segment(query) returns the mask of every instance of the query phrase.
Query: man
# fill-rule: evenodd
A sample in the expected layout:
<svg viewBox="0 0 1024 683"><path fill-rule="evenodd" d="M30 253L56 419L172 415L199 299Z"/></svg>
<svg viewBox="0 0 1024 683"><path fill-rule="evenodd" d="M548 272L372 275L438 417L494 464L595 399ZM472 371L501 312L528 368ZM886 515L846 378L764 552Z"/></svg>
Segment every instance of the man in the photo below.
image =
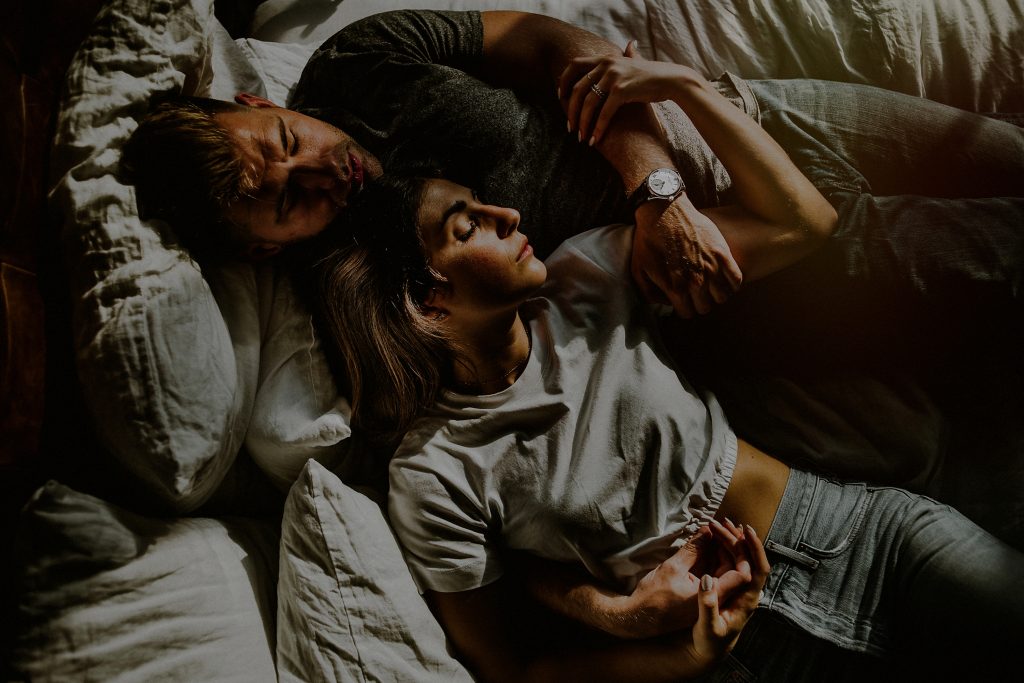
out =
<svg viewBox="0 0 1024 683"><path fill-rule="evenodd" d="M319 233L343 208L346 193L379 171L379 160L434 158L496 202L523 207L523 229L544 256L565 237L595 225L622 220L638 223L633 268L638 285L651 299L666 300L684 317L707 312L736 292L743 278L719 231L695 209L729 201L729 177L686 119L670 105L655 108L633 105L621 109L610 131L592 150L576 131L564 132L565 115L555 96L564 69L578 56L618 53L618 48L590 33L547 17L513 12L453 13L393 12L358 21L327 41L310 61L294 94L293 112L248 94L235 99L249 110L224 108L207 112L221 129L212 144L236 148L235 174L258 186L224 189L204 179L208 173L168 172L170 179L147 183L154 192L139 191L144 204L182 204L184 195L206 194L206 213L213 202L236 205L232 211L213 210L228 241L206 233L204 252L217 252L244 242L249 256L270 256L287 243ZM746 82L727 76L716 83L720 90L761 121L814 183L850 216L838 236L846 254L839 266L856 276L887 279L888 273L870 272L847 245L877 244L880 236L895 254L864 254L861 259L892 258L899 273L921 273L920 263L937 252L935 235L956 241L975 224L974 207L951 199L934 205L944 218L930 229L931 241L901 218L917 209L904 202L879 202L874 195L927 194L944 198L1016 196L1024 185L1024 142L990 122L923 101L873 89L811 82ZM144 124L125 156L138 162L156 160L155 181L162 169L203 167L194 157L170 164L164 157L181 156L182 140L200 138L197 128L162 126L167 142L156 151L152 125ZM936 278L991 281L1005 277L986 255L992 244L966 248L959 263L982 264L982 269L935 273ZM659 167L680 172L682 186L653 201L646 179ZM576 100L599 100L608 95L577 73ZM1000 251L1012 253L1020 230L994 237ZM578 106L567 89L560 104ZM173 202L159 201L154 195L177 196ZM920 291L921 281L901 283Z"/></svg>
<svg viewBox="0 0 1024 683"><path fill-rule="evenodd" d="M650 107L630 107L619 118L617 131L600 148L612 164L564 131L565 123L555 95L555 80L572 57L596 52L615 53L619 49L584 31L546 17L505 12L434 14L401 12L363 21L340 34L311 62L297 90L294 108L336 125L334 129L247 94L236 98L251 111L222 109L210 112L242 153L249 177L266 181L266 188L239 187L217 197L244 208L221 213L221 224L249 243L249 255L269 255L288 242L309 236L322 229L341 208L351 178L358 184L378 171L377 157L394 161L426 154L481 180L473 185L496 201L524 200L524 228L528 233L542 215L546 225L560 225L557 231L530 237L542 253L549 253L564 237L599 223L630 219L626 189L635 190L655 167L681 167L691 189L673 202L644 202L636 215L647 250L685 250L676 279L683 279L703 263L703 276L691 295L686 287L669 285L672 274L652 267L648 278L694 298L701 311L735 291L741 276L717 230L697 213L689 196L702 203L716 202L718 187L726 185L726 176L694 131L691 142L697 153L679 155L671 149ZM333 159L333 169L320 169L337 180L335 189L305 187L317 174L307 167L292 178L280 163L307 163L285 153L310 153L314 144L349 146L354 139L351 158ZM150 125L125 155L134 162L173 154L180 138L197 136L187 132L155 151ZM510 90L490 87L451 65L455 63L497 82L524 83L542 105L526 104ZM184 195L184 184L202 174L177 174L181 190L171 191L169 183L149 183L168 194ZM423 78L416 88L392 87L390 78L407 78ZM316 96L321 78L330 80L328 102ZM309 203L317 190L331 197L318 209ZM518 179L513 187L490 180L501 176ZM679 298L677 306L693 313L695 303ZM688 235L669 240L664 225ZM330 58L342 51L353 57L341 64ZM362 59L377 65L366 69L348 62ZM311 153L323 162L332 153L325 149ZM415 54L437 62L415 62ZM659 258L651 260L661 269L666 264ZM440 53L446 45L454 54Z"/></svg>

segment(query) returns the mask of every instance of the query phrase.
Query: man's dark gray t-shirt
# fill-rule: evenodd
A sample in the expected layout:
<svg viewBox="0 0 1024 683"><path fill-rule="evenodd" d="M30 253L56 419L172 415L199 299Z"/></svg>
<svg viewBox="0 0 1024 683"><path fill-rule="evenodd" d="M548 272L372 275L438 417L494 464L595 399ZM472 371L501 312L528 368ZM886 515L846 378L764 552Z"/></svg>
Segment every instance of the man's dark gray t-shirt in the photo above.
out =
<svg viewBox="0 0 1024 683"><path fill-rule="evenodd" d="M294 92L292 108L338 126L383 161L386 168L429 160L444 169L451 178L478 190L486 202L517 208L522 214L521 230L529 236L538 254L546 257L564 238L595 226L621 221L632 222L621 180L610 164L597 152L566 131L565 117L553 92L542 102L525 100L509 89L490 86L473 75L481 70L483 54L483 28L479 12L397 11L376 15L350 25L325 42L310 60ZM689 132L696 154L688 150L677 161L692 200L699 206L716 202L724 174L694 130Z"/></svg>

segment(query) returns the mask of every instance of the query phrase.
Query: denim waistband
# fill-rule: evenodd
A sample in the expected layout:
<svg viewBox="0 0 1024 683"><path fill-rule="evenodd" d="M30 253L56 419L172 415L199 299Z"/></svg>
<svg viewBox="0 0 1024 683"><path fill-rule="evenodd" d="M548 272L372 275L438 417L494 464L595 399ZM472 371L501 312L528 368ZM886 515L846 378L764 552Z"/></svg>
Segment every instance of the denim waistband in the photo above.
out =
<svg viewBox="0 0 1024 683"><path fill-rule="evenodd" d="M863 543L861 532L870 498L864 484L843 484L795 469L790 472L785 492L765 541L772 568L761 605L785 617L809 633L848 649L881 655L887 649L889 637L888 616L879 612L881 577L872 577L874 543ZM881 542L877 550L884 554L892 539L891 530L883 530L881 540L873 533L868 536Z"/></svg>

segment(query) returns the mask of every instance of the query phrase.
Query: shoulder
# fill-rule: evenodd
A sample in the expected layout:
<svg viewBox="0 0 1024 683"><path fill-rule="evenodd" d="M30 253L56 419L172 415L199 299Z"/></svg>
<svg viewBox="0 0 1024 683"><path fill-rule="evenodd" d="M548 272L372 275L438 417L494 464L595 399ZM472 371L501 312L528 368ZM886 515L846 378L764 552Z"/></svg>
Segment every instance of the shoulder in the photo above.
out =
<svg viewBox="0 0 1024 683"><path fill-rule="evenodd" d="M389 477L392 491L398 491L413 498L438 500L438 496L448 500L457 492L464 494L472 487L471 477L473 468L466 463L448 437L448 419L425 417L417 420L398 446L389 464Z"/></svg>
<svg viewBox="0 0 1024 683"><path fill-rule="evenodd" d="M548 281L545 286L548 291L552 287L563 289L568 288L574 290L589 283L598 287L628 288L631 284L630 273L630 260L632 251L633 225L614 224L590 230L566 240L545 262L548 272Z"/></svg>
<svg viewBox="0 0 1024 683"><path fill-rule="evenodd" d="M323 44L317 53L341 51L346 52L389 51L399 48L437 47L458 48L462 52L481 54L483 46L483 26L479 11L405 10L393 10L372 15L348 25Z"/></svg>

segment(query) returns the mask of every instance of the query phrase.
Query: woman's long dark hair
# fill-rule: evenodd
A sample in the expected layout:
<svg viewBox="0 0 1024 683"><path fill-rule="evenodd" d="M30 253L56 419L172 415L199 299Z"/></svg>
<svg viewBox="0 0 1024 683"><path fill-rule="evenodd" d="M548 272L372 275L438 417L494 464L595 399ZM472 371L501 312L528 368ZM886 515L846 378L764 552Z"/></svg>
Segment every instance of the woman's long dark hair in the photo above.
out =
<svg viewBox="0 0 1024 683"><path fill-rule="evenodd" d="M352 426L372 443L392 443L404 434L415 418L435 401L448 376L454 356L454 347L437 320L421 311L421 304L438 279L426 258L417 223L417 212L427 178L422 175L387 175L368 185L344 211L344 216L324 253L316 258L310 274L311 296L325 342L332 347L345 372L352 408Z"/></svg>

